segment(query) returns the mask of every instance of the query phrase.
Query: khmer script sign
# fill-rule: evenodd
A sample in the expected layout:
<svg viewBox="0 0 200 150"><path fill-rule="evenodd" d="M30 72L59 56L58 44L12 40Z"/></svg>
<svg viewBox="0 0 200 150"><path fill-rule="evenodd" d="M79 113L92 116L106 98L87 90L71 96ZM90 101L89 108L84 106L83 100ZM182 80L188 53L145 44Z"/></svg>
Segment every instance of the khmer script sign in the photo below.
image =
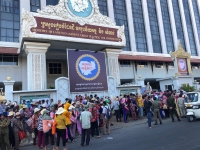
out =
<svg viewBox="0 0 200 150"><path fill-rule="evenodd" d="M68 71L70 83L70 92L77 92L96 91L106 91L108 90L107 81L107 77L105 59L105 53L103 52L94 53L94 52L83 50L78 51L72 50L68 50Z"/></svg>
<svg viewBox="0 0 200 150"><path fill-rule="evenodd" d="M85 25L81 26L80 24L73 22L59 20L44 18L34 16L36 17L34 17L37 23L37 27L35 27L31 28L31 32L34 32L38 34L51 35L62 36L67 37L71 37L96 40L107 41L116 42L120 42L123 40L119 38L118 37L118 29L114 28L103 27L91 25Z"/></svg>

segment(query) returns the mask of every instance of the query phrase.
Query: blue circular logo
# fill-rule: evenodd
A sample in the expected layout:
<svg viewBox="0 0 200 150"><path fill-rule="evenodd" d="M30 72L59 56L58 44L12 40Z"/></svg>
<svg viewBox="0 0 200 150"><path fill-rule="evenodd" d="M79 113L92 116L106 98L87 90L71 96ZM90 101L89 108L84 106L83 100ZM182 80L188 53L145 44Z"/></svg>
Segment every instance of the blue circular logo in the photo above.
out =
<svg viewBox="0 0 200 150"><path fill-rule="evenodd" d="M68 0L67 6L71 12L73 14L79 17L81 17L85 18L91 15L93 11L93 8L91 0Z"/></svg>
<svg viewBox="0 0 200 150"><path fill-rule="evenodd" d="M81 78L88 81L94 80L99 76L100 72L100 65L97 59L93 56L88 54L85 54L81 56L77 59L76 64L76 71Z"/></svg>

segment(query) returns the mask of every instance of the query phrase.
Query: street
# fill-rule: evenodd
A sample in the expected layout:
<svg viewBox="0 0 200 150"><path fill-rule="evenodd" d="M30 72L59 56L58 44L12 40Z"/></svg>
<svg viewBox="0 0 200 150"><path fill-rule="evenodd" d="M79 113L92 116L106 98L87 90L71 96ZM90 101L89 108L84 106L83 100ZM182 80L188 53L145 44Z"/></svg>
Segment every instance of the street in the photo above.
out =
<svg viewBox="0 0 200 150"><path fill-rule="evenodd" d="M79 149L88 150L144 150L196 150L200 150L200 119L193 122L188 122L184 117L179 123L176 119L175 122L171 122L171 119L163 120L163 124L161 126L160 124L155 126L151 129L147 128L146 119L139 125L134 122L130 122L123 127L117 128L111 131L111 135L101 135L101 139L92 138L89 146L79 147L80 143L80 137L76 139L77 141L72 144L67 144L67 148L70 150L81 150ZM37 148L32 146L20 148L22 150L28 150L26 149L33 150ZM116 127L117 123L114 123L114 127Z"/></svg>

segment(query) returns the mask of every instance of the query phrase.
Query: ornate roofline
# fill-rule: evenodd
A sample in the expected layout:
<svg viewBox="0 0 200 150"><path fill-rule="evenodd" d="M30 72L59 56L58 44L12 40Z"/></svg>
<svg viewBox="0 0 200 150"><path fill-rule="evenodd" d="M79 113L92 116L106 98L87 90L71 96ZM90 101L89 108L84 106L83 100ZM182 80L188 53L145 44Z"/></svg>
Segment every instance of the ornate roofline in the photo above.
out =
<svg viewBox="0 0 200 150"><path fill-rule="evenodd" d="M109 17L105 16L100 13L98 5L96 0L92 0L94 4L94 13L92 17L90 18L85 18L72 16L67 10L65 5L66 1L67 0L59 0L59 1L58 5L54 6L50 5L45 7L40 10L37 10L38 13L42 15L48 15L61 17L67 20L68 21L77 22L81 25L89 24L94 25L102 25L111 26L116 26L116 23L112 21Z"/></svg>

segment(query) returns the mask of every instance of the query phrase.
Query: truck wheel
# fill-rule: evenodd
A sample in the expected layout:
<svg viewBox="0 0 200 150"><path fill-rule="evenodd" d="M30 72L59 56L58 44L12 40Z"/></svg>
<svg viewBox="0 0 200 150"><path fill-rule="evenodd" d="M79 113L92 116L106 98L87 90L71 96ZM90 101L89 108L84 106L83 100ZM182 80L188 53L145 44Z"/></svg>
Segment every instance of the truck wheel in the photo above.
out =
<svg viewBox="0 0 200 150"><path fill-rule="evenodd" d="M189 122L193 122L194 120L194 116L190 115L191 116L187 116L187 118Z"/></svg>

